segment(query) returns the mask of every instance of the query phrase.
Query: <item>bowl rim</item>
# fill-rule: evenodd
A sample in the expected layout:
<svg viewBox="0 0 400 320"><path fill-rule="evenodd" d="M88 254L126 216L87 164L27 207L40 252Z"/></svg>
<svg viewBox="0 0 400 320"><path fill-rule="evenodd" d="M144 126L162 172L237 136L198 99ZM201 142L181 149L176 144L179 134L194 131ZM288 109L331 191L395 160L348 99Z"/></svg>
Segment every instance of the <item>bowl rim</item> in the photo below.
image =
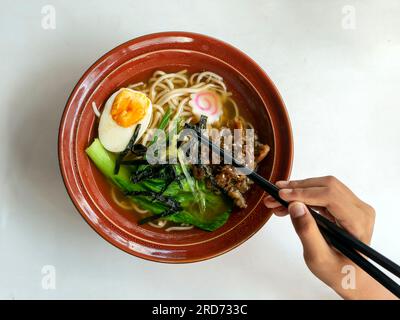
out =
<svg viewBox="0 0 400 320"><path fill-rule="evenodd" d="M182 31L165 31L147 34L131 39L120 44L105 53L91 64L89 68L85 71L73 88L67 99L60 122L57 142L59 167L63 182L69 196L74 206L81 216L99 236L112 245L131 255L150 261L162 263L175 264L192 263L207 260L221 255L232 250L248 240L264 226L272 215L272 211L265 214L266 218L263 222L255 226L249 234L242 238L233 245L223 250L217 251L211 254L205 254L199 258L179 259L181 260L168 259L144 254L130 249L103 233L88 219L87 214L81 207L71 186L70 182L66 177L68 169L64 161L62 143L65 128L67 114L72 105L71 103L81 85L90 73L103 61L108 57L125 47L142 41L160 37L190 37L215 42L228 49L233 51L256 69L259 75L269 83L277 100L281 107L281 111L284 118L285 130L287 130L287 145L285 149L287 160L287 164L281 175L288 179L292 170L294 149L293 134L290 118L285 104L281 95L276 86L265 71L250 57L241 50L226 42L210 36L198 33ZM274 140L275 142L275 127L272 125ZM256 208L261 205L261 198L254 208ZM274 158L273 166L276 164Z"/></svg>

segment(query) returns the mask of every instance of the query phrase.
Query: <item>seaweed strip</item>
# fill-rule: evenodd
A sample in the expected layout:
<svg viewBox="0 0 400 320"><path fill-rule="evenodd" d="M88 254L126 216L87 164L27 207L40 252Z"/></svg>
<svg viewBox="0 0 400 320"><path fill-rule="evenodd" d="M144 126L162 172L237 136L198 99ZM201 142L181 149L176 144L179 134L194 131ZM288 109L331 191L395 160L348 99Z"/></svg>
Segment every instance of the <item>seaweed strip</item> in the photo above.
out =
<svg viewBox="0 0 400 320"><path fill-rule="evenodd" d="M125 150L120 153L117 158L116 161L114 169L114 174L118 174L119 172L121 162L123 159L133 147L134 145L134 143L138 135L139 131L141 127L141 124L138 124L135 129L133 134Z"/></svg>

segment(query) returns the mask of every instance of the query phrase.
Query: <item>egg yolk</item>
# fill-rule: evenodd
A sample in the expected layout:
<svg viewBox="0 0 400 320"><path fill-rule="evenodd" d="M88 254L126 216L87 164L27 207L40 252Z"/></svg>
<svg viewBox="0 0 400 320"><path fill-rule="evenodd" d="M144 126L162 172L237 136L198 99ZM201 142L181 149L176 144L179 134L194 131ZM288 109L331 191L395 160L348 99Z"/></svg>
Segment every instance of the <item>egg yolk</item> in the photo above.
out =
<svg viewBox="0 0 400 320"><path fill-rule="evenodd" d="M115 98L111 110L111 115L113 120L119 125L123 127L128 127L132 125L137 123L144 118L148 109L149 105L147 97L141 94L136 93L129 90L122 90Z"/></svg>

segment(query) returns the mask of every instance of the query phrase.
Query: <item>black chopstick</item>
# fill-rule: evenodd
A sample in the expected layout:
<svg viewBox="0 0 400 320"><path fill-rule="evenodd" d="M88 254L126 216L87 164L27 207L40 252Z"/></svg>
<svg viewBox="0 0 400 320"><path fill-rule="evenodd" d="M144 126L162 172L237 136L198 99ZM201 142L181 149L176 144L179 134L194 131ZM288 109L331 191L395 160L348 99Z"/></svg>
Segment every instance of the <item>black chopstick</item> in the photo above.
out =
<svg viewBox="0 0 400 320"><path fill-rule="evenodd" d="M336 237L336 234L332 230L328 229L320 229L324 236L328 236L328 240L333 247L334 247L344 255L355 263L377 281L398 297L399 297L400 293L399 286L394 280L389 277L374 265L362 256L356 251L348 244L344 243Z"/></svg>
<svg viewBox="0 0 400 320"><path fill-rule="evenodd" d="M395 263L359 240L308 206L307 206L310 212L315 219L320 230L330 243L344 255L354 262L360 267L394 294L398 297L400 297L400 286L375 266L359 254L356 250L362 253L398 277L400 274L400 267ZM289 204L280 197L279 194L279 188L253 171L247 176L259 185L280 203L287 208Z"/></svg>
<svg viewBox="0 0 400 320"><path fill-rule="evenodd" d="M358 253L357 250L398 277L400 277L400 266L395 263L372 248L359 240L337 225L315 211L311 207L307 206L312 216L314 217L321 232L328 241L338 250L384 286L394 294L400 298L400 286L370 262ZM201 143L206 144L213 152L217 153L226 160L245 174L252 180L260 186L276 200L285 207L289 207L289 203L282 199L279 195L279 188L275 185L252 170L248 168L236 160L232 155L213 143L209 138L204 136L196 127L187 124L186 127L195 131Z"/></svg>
<svg viewBox="0 0 400 320"><path fill-rule="evenodd" d="M384 256L358 239L353 236L337 225L318 213L313 209L311 207L307 206L310 212L316 221L318 225L325 229L332 230L333 234L338 234L340 238L347 243L351 243L353 248L357 250L373 260L374 261L384 267L389 271L398 277L400 277L400 266L395 263ZM279 197L279 188L278 188L267 180L253 171L249 174L249 178L250 178L259 185L285 207L288 207L288 203Z"/></svg>

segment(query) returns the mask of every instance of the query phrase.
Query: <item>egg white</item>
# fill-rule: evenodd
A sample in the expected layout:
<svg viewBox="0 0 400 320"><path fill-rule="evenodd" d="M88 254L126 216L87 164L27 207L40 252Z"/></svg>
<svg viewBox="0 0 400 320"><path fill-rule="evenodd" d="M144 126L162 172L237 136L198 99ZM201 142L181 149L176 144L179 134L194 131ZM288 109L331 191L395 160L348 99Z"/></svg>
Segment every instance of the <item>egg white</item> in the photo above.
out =
<svg viewBox="0 0 400 320"><path fill-rule="evenodd" d="M152 105L150 100L146 97L149 101L149 106L143 119L142 119L137 123L131 126L127 127L123 127L119 125L112 119L111 112L112 106L117 95L123 90L128 90L144 95L143 93L133 90L126 88L122 88L110 96L106 103L103 111L101 115L98 130L99 135L99 139L102 144L104 148L111 152L122 152L127 146L132 136L137 125L142 124L136 139L137 142L144 133L150 124L152 112Z"/></svg>

